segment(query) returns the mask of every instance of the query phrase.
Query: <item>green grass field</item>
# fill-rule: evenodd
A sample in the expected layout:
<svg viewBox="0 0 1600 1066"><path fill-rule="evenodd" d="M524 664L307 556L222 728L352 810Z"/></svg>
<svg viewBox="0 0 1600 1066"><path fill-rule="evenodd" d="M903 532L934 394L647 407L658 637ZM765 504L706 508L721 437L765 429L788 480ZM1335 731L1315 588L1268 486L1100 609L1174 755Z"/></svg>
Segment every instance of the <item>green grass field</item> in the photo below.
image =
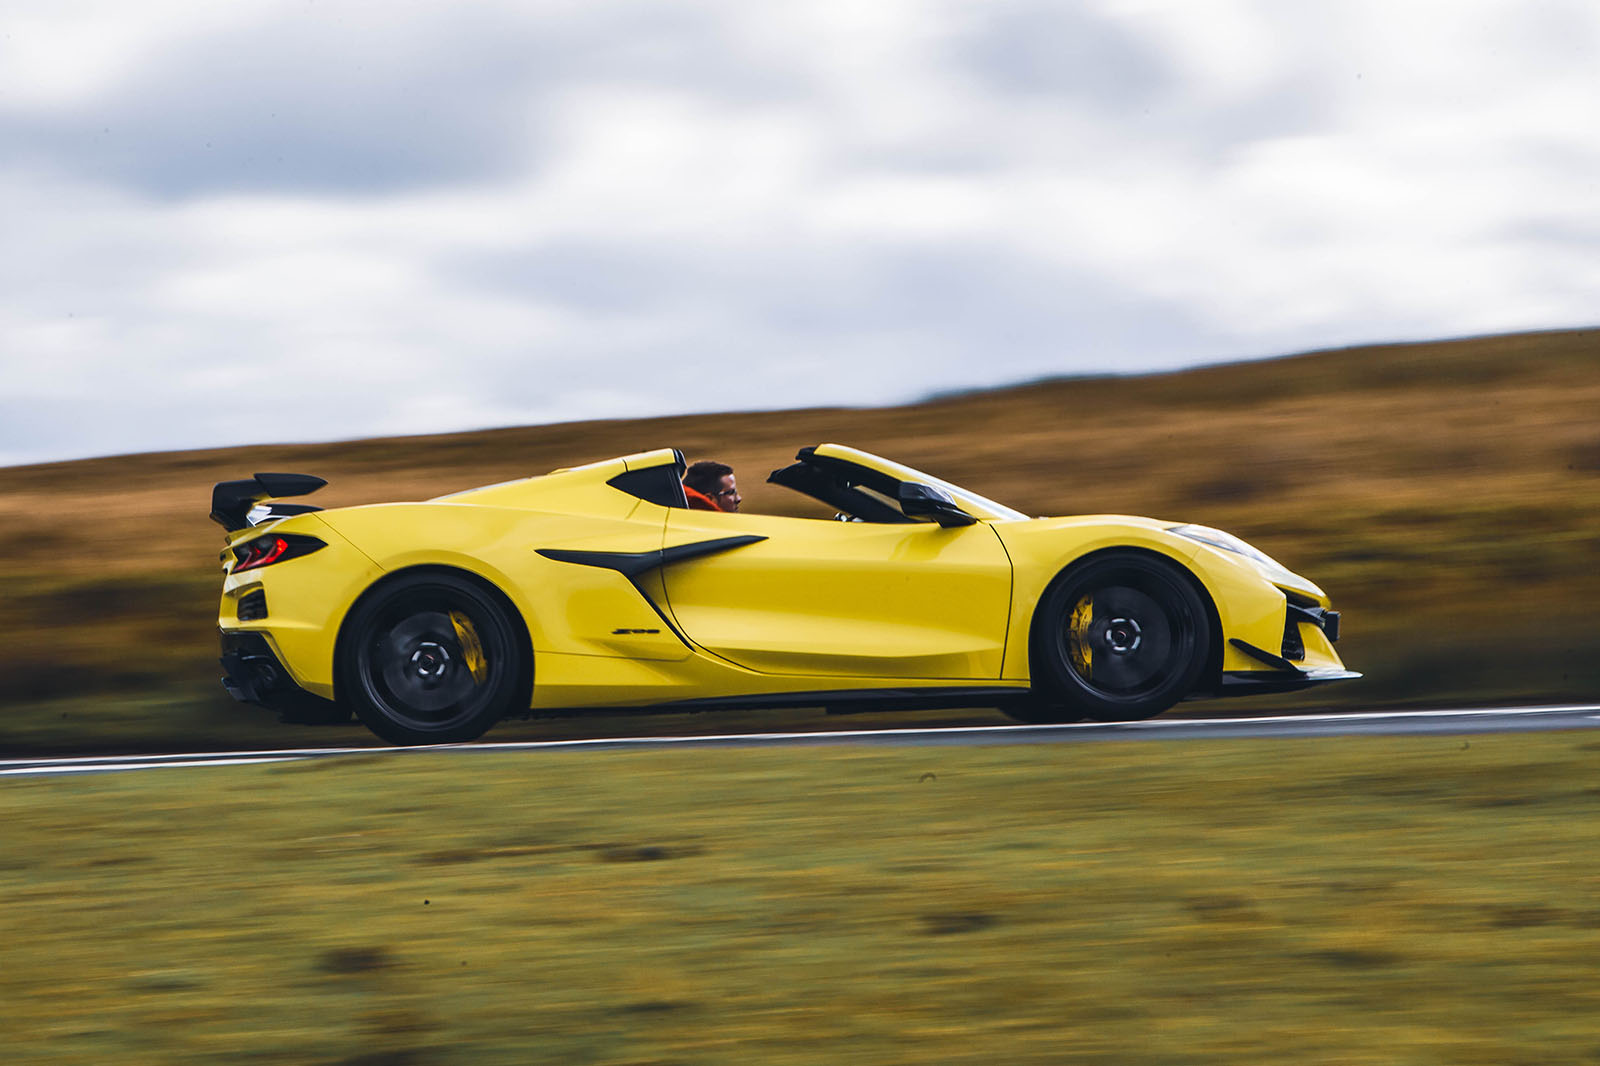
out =
<svg viewBox="0 0 1600 1066"><path fill-rule="evenodd" d="M607 1064L1016 1063L1536 1066L1600 1061L1600 853L1596 850L1600 741L1578 733L1430 738L907 748L362 756L254 767L0 781L6 1061L27 1063Z"/></svg>

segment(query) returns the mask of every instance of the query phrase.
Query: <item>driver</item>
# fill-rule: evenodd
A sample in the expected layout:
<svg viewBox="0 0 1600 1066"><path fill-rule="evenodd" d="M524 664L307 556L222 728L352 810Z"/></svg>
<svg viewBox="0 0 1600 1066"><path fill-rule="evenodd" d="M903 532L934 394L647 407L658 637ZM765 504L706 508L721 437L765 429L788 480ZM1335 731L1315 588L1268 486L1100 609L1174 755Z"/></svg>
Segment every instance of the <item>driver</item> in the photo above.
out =
<svg viewBox="0 0 1600 1066"><path fill-rule="evenodd" d="M738 512L741 501L732 468L726 464L709 460L702 460L694 463L687 468L682 480L689 507L693 509L727 512Z"/></svg>

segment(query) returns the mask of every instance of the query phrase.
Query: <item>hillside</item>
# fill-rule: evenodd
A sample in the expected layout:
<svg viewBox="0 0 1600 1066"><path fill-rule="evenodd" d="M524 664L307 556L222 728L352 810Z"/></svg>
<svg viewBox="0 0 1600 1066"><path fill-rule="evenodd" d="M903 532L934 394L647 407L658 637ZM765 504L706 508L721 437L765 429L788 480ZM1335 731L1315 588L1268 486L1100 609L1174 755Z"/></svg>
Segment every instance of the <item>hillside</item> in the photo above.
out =
<svg viewBox="0 0 1600 1066"><path fill-rule="evenodd" d="M221 531L206 518L211 483L257 470L299 470L329 479L315 501L324 506L422 498L621 453L668 445L735 465L748 510L782 511L789 494L761 482L801 446L830 439L890 455L1032 513L1123 512L1214 524L1235 532L1323 584L1347 616L1342 655L1369 680L1286 701L1188 705L1183 712L1378 703L1590 699L1600 693L1600 633L1593 624L1600 578L1600 329L1339 350L1148 377L1053 380L887 408L800 410L581 423L329 444L263 446L130 456L0 469L0 748L138 746L262 737L281 744L306 737L236 707L216 687L214 619ZM317 742L360 738L337 730L316 735Z"/></svg>

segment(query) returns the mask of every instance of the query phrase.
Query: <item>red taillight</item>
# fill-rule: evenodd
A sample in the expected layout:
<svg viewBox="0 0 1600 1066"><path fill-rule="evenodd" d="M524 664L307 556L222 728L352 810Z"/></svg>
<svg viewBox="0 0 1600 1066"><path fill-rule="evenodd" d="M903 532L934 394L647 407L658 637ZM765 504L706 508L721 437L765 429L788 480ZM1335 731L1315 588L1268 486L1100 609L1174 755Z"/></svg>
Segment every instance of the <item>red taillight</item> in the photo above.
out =
<svg viewBox="0 0 1600 1066"><path fill-rule="evenodd" d="M282 537L269 537L251 541L239 549L238 562L234 569L234 573L267 565L278 560L288 549L288 542Z"/></svg>
<svg viewBox="0 0 1600 1066"><path fill-rule="evenodd" d="M324 542L309 536L287 534L283 535L270 535L250 540L233 548L237 560L231 572L236 573L261 567L310 553L326 546Z"/></svg>

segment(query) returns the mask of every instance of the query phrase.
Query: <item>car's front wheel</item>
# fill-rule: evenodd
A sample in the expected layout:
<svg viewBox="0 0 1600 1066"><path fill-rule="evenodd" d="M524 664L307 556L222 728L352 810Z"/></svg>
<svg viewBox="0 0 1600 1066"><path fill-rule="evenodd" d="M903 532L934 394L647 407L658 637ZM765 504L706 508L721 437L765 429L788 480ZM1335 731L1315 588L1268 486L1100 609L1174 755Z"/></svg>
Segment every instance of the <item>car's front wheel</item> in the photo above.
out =
<svg viewBox="0 0 1600 1066"><path fill-rule="evenodd" d="M494 595L468 579L445 573L422 573L400 577L362 600L347 620L341 645L340 694L366 726L390 743L409 745L466 741L482 736L493 723L513 710L523 687L525 657L506 607Z"/></svg>
<svg viewBox="0 0 1600 1066"><path fill-rule="evenodd" d="M1034 619L1032 654L1035 690L1040 701L1021 715L1031 720L1070 721L1085 717L1102 721L1128 721L1153 717L1190 694L1206 664L1211 637L1207 612L1199 590L1173 563L1139 553L1119 552L1100 556L1063 574L1044 595Z"/></svg>

